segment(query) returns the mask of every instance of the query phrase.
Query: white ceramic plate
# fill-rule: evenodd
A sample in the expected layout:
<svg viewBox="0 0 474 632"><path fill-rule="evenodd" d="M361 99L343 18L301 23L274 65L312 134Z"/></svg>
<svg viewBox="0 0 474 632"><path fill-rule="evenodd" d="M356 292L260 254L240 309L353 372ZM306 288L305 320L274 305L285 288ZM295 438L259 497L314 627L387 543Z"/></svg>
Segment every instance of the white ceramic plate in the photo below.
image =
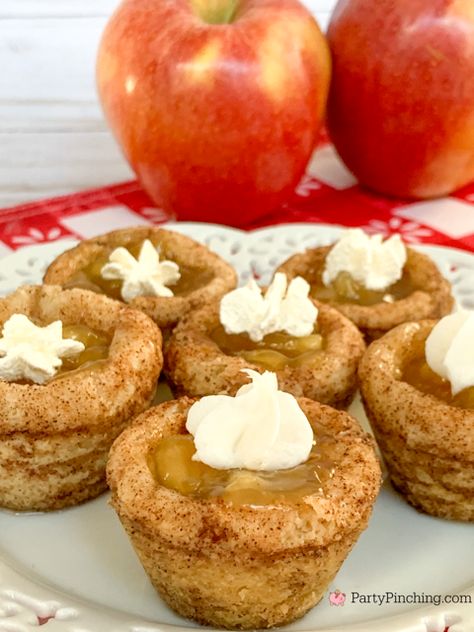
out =
<svg viewBox="0 0 474 632"><path fill-rule="evenodd" d="M58 632L181 632L198 626L173 614L156 596L105 496L79 507L49 514L16 514L0 511L0 632L28 632L43 623L49 625L45 629ZM450 522L420 514L408 506L386 482L374 509L370 525L341 569L329 590L346 593L345 606L331 606L327 595L305 618L286 628L293 631L332 631L443 632L448 625L451 632L474 632L474 525ZM183 223L168 226L205 243L235 266L243 281L252 272L267 282L274 267L298 250L334 242L341 228L311 224L296 224L267 228L248 233L219 226ZM39 282L47 264L73 242L64 241L21 249L0 261L0 294L8 293L20 284ZM430 254L453 285L458 303L474 309L474 256L463 251L424 245L421 250ZM366 425L360 405L357 401L350 410Z"/></svg>

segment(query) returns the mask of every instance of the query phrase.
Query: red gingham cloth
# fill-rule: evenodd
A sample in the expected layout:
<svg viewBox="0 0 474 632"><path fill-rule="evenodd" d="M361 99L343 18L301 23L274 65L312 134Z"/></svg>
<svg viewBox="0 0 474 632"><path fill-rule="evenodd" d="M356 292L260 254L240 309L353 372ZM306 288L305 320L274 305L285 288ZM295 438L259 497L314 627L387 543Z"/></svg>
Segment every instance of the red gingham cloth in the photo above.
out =
<svg viewBox="0 0 474 632"><path fill-rule="evenodd" d="M317 149L300 184L289 202L271 214L245 227L249 229L270 225L292 222L314 222L347 226L361 226L365 231L387 235L399 232L407 243L429 242L474 251L474 183L446 198L432 201L416 202L395 200L373 194L361 188L340 161L331 145L325 144ZM0 256L26 245L48 242L68 237L87 238L112 230L134 225L156 225L171 219L164 211L156 208L137 182L133 181L57 198L20 205L0 211Z"/></svg>

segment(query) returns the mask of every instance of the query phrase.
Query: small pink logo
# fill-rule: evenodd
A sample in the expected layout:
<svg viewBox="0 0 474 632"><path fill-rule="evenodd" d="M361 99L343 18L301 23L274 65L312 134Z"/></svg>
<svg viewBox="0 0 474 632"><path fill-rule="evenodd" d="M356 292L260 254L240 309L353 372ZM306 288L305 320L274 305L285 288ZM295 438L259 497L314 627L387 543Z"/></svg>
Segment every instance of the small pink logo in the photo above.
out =
<svg viewBox="0 0 474 632"><path fill-rule="evenodd" d="M344 606L345 601L346 597L346 594L338 590L334 591L329 594L329 601L331 606Z"/></svg>

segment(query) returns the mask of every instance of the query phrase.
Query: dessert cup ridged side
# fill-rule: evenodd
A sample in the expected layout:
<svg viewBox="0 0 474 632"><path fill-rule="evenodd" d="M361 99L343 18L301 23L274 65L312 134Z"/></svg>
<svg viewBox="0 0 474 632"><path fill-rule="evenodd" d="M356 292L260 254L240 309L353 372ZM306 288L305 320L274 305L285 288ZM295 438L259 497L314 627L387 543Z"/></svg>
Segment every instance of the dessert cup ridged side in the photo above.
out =
<svg viewBox="0 0 474 632"><path fill-rule="evenodd" d="M128 420L123 419L118 423L107 427L102 432L90 434L75 431L67 433L51 433L47 436L18 433L2 436L0 433L0 502L1 506L14 511L44 511L55 510L79 504L96 497L107 489L104 473L109 449L114 440L126 426Z"/></svg>
<svg viewBox="0 0 474 632"><path fill-rule="evenodd" d="M428 514L452 520L474 521L474 411L451 406L431 395L425 394L400 379L404 364L410 361L413 345L426 338L436 322L431 320L401 325L370 345L359 367L360 387L365 410L385 460L393 485L411 505Z"/></svg>
<svg viewBox="0 0 474 632"><path fill-rule="evenodd" d="M254 551L216 548L214 555L182 547L172 547L150 528L131 520L121 510L120 503L114 496L111 502L117 512L138 556L154 587L167 604L180 615L202 624L229 629L260 629L284 625L301 617L322 599L329 585L362 532L366 528L369 512L358 529L324 546L306 547L272 555L263 555Z"/></svg>
<svg viewBox="0 0 474 632"><path fill-rule="evenodd" d="M388 432L382 420L370 410L369 406L364 402L365 409L388 469L393 486L400 492L413 507L425 513L442 518L464 521L474 521L474 460L448 457L441 457L434 452L409 447L404 439L395 432Z"/></svg>

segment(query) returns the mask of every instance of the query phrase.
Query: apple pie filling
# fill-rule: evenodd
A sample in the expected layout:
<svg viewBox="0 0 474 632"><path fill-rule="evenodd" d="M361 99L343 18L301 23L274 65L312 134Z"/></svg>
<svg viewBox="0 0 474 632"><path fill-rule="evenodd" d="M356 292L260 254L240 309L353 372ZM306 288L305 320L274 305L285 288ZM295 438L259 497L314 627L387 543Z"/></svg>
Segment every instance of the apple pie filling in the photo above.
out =
<svg viewBox="0 0 474 632"><path fill-rule="evenodd" d="M474 387L468 387L453 396L450 382L440 376L432 370L426 361L425 354L425 340L418 341L413 354L403 369L401 379L425 394L432 395L451 405L465 409L474 409Z"/></svg>
<svg viewBox="0 0 474 632"><path fill-rule="evenodd" d="M277 371L287 367L298 367L310 364L316 360L324 346L324 340L321 334L315 332L306 336L296 337L284 332L277 332L268 334L259 342L253 342L247 334L227 334L223 326L219 326L211 334L211 338L225 355L239 356L263 369Z"/></svg>
<svg viewBox="0 0 474 632"><path fill-rule="evenodd" d="M65 288L81 288L104 294L116 300L122 300L121 292L123 281L118 279L106 279L102 277L101 272L104 266L108 263L110 254L114 248L111 248L92 261L85 267L75 273L64 285ZM180 277L179 280L171 286L174 295L185 296L195 290L208 284L212 279L212 272L195 267L179 264ZM137 259L143 244L143 240L123 246ZM167 259L166 252L162 249L162 258ZM153 246L158 247L160 244L152 240Z"/></svg>
<svg viewBox="0 0 474 632"><path fill-rule="evenodd" d="M314 298L323 302L338 303L351 303L366 306L370 306L385 302L386 303L391 303L409 296L414 292L416 288L409 274L405 271L401 279L383 290L372 290L368 289L361 283L355 280L349 272L344 271L339 273L335 280L329 286L323 285L321 272L314 275L315 279L311 286L311 291L310 295Z"/></svg>
<svg viewBox="0 0 474 632"><path fill-rule="evenodd" d="M315 433L312 450L307 461L291 469L271 471L254 471L242 469L216 469L192 458L196 451L192 435L175 435L161 440L148 454L148 464L154 478L158 483L183 495L202 499L219 497L230 503L237 505L249 504L256 505L266 505L289 502L296 502L304 496L318 494L323 495L327 481L332 478L339 453L342 449L333 437L322 433Z"/></svg>
<svg viewBox="0 0 474 632"><path fill-rule="evenodd" d="M103 333L94 330L85 325L79 324L72 325L63 325L63 338L71 339L82 343L85 347L82 352L71 357L63 358L62 365L55 376L55 378L59 377L71 371L89 368L95 368L108 358L110 343L110 338Z"/></svg>

